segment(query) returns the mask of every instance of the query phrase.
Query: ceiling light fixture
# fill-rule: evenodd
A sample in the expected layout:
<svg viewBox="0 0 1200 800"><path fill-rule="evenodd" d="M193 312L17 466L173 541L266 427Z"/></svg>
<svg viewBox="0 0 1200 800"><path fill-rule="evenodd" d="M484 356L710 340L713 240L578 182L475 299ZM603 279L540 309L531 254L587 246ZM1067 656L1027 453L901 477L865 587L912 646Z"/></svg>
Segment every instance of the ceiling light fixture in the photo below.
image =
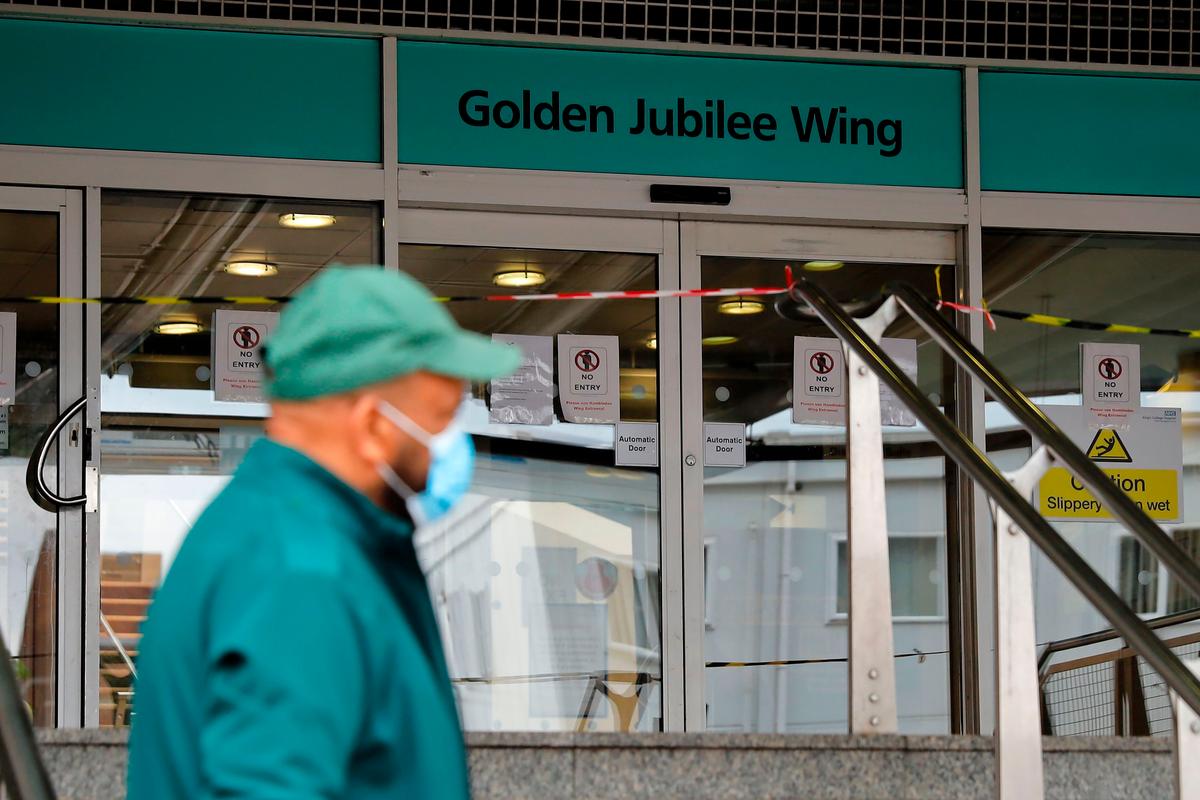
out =
<svg viewBox="0 0 1200 800"><path fill-rule="evenodd" d="M721 346L735 343L739 340L738 337L730 335L716 335L702 338L701 343L705 346Z"/></svg>
<svg viewBox="0 0 1200 800"><path fill-rule="evenodd" d="M646 342L646 346L648 349L655 350L657 349L657 336L651 336Z"/></svg>
<svg viewBox="0 0 1200 800"><path fill-rule="evenodd" d="M546 275L542 271L526 267L522 267L518 269L507 269L498 273L493 276L493 283L498 286L509 288L518 288L540 286L546 282Z"/></svg>
<svg viewBox="0 0 1200 800"><path fill-rule="evenodd" d="M765 310L765 304L760 300L742 297L739 296L720 302L717 307L717 311L722 314L733 315L751 315L760 313Z"/></svg>
<svg viewBox="0 0 1200 800"><path fill-rule="evenodd" d="M204 329L202 324L195 317L179 316L167 316L154 326L153 330L156 334L167 335L185 335L201 333Z"/></svg>
<svg viewBox="0 0 1200 800"><path fill-rule="evenodd" d="M232 275L250 277L267 277L277 275L279 271L277 265L271 262L263 261L240 260L228 262L224 268L225 272Z"/></svg>
<svg viewBox="0 0 1200 800"><path fill-rule="evenodd" d="M283 213L279 217L279 224L285 227L296 229L317 229L333 226L337 221L335 215L325 214L299 213Z"/></svg>
<svg viewBox="0 0 1200 800"><path fill-rule="evenodd" d="M836 260L815 260L806 262L803 266L804 270L812 272L821 272L834 271L840 269L844 266L844 262Z"/></svg>

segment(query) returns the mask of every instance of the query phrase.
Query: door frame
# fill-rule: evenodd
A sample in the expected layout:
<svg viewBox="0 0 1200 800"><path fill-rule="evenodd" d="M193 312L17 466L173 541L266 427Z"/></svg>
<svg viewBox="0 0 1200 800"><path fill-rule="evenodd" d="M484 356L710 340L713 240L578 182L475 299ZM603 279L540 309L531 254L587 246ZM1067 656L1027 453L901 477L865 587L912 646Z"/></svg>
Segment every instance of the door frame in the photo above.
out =
<svg viewBox="0 0 1200 800"><path fill-rule="evenodd" d="M960 229L858 227L796 224L681 221L680 226L680 281L683 289L705 288L701 281L701 263L704 256L751 257L778 260L836 259L846 261L927 264L941 264L953 269L961 260ZM681 459L683 514L683 572L685 656L685 730L694 731L706 730L705 608L703 551L705 539L704 527L703 402L694 402L682 405L682 456L695 456L691 466ZM682 396L702 398L701 298L684 298L680 310L680 343ZM950 512L951 495L947 493L947 545L954 514ZM961 689L951 677L950 696ZM948 608L954 608L953 598L948 598ZM947 591L957 582L948 580Z"/></svg>
<svg viewBox="0 0 1200 800"><path fill-rule="evenodd" d="M424 209L401 209L397 215L394 239L390 231L384 248L394 249L398 244L435 244L523 249L564 249L653 254L658 258L657 281L660 289L679 289L679 250L678 223L672 220L616 217L595 217L507 212ZM683 550L681 508L681 452L679 418L673 411L681 406L680 382L679 299L658 300L658 359L660 515L660 560L662 676L662 730L681 732L684 728ZM385 253L385 264L398 257L398 253Z"/></svg>
<svg viewBox="0 0 1200 800"><path fill-rule="evenodd" d="M88 668L86 638L96 639L98 633L90 628L84 604L93 605L84 584L89 578L85 565L85 509L76 507L58 511L56 569L56 606L55 616L57 651L55 702L57 727L80 728L86 721L86 688L89 680L95 681ZM58 293L63 296L84 295L84 192L77 189L7 186L0 186L0 210L52 213L58 215L59 256ZM61 414L84 393L85 347L83 306L78 304L58 304L59 353L58 358L57 412ZM87 408L87 421L75 420L68 429L79 425L81 434L75 447L70 444L68 435L59 436L56 445L57 465L57 491L64 496L80 495L85 487L83 455L86 448L86 427L92 427L91 417L99 412L94 402Z"/></svg>

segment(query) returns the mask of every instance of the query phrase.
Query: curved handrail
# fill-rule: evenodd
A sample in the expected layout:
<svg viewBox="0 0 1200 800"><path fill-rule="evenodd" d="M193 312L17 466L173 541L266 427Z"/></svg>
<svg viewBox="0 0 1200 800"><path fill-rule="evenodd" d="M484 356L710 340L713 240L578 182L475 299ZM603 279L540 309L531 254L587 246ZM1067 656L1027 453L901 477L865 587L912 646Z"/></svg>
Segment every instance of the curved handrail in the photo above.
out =
<svg viewBox="0 0 1200 800"><path fill-rule="evenodd" d="M86 494L65 498L57 494L45 481L44 470L50 447L70 419L86 407L87 399L83 397L75 401L59 416L54 425L45 431L39 439L35 448L35 456L29 460L26 473L26 485L31 497L38 506L49 512L57 512L63 508L84 505L87 500Z"/></svg>
<svg viewBox="0 0 1200 800"><path fill-rule="evenodd" d="M1123 601L1120 597L1009 482L1003 473L925 396L917 386L838 304L830 294L806 278L799 277L779 303L804 303L899 397L951 457L995 501L1125 639L1193 709L1200 713L1200 680ZM961 337L950 327L953 336L934 337L938 345L955 357L955 350L962 345ZM1063 434L1062 439L1051 445L1057 455L1062 450L1080 452ZM980 354L971 348L978 363L987 365ZM1003 382L1007 392L1020 395L1019 391ZM922 315L912 314L924 326ZM944 323L932 309L929 314ZM986 366L994 377L994 367ZM906 309L910 306L897 296Z"/></svg>

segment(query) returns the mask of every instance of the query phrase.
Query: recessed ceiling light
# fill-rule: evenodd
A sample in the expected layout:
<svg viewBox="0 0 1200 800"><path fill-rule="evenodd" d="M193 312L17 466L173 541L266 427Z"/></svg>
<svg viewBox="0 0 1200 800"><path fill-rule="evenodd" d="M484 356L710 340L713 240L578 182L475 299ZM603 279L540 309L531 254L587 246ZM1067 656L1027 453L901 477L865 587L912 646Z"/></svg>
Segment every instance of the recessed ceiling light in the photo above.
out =
<svg viewBox="0 0 1200 800"><path fill-rule="evenodd" d="M735 297L730 299L724 300L718 304L717 309L719 313L730 315L751 315L763 312L765 308L765 304L761 301L756 299L741 297Z"/></svg>
<svg viewBox="0 0 1200 800"><path fill-rule="evenodd" d="M179 316L166 316L155 325L153 330L156 334L169 335L184 335L200 333L204 330L203 326L195 317Z"/></svg>
<svg viewBox="0 0 1200 800"><path fill-rule="evenodd" d="M731 344L738 341L738 337L730 335L716 335L702 338L701 343L706 346L719 346Z"/></svg>
<svg viewBox="0 0 1200 800"><path fill-rule="evenodd" d="M546 282L546 276L542 271L526 267L518 269L512 269L501 271L493 276L493 283L498 286L510 288L515 288L539 286Z"/></svg>
<svg viewBox="0 0 1200 800"><path fill-rule="evenodd" d="M803 266L804 270L812 272L819 272L832 271L840 269L844 266L844 262L836 260L815 260L806 262Z"/></svg>
<svg viewBox="0 0 1200 800"><path fill-rule="evenodd" d="M239 260L228 262L223 269L226 273L239 276L254 277L266 277L278 274L278 268L276 264L270 262L262 261Z"/></svg>
<svg viewBox="0 0 1200 800"><path fill-rule="evenodd" d="M651 336L646 342L646 346L648 349L655 350L657 349L657 336Z"/></svg>
<svg viewBox="0 0 1200 800"><path fill-rule="evenodd" d="M279 224L285 227L300 229L313 229L329 227L337 222L335 215L325 214L297 213L286 213L279 216Z"/></svg>

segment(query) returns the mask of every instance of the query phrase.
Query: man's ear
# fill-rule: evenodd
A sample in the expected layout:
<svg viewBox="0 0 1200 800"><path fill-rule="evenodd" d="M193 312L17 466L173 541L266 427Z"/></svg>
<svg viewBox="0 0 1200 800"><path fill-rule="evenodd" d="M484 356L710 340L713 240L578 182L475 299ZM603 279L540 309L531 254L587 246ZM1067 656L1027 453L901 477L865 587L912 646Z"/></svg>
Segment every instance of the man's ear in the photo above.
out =
<svg viewBox="0 0 1200 800"><path fill-rule="evenodd" d="M378 411L378 397L370 393L362 393L355 396L351 402L347 418L347 433L358 456L368 463L375 464L388 459L390 455L388 444L394 434L388 423Z"/></svg>

